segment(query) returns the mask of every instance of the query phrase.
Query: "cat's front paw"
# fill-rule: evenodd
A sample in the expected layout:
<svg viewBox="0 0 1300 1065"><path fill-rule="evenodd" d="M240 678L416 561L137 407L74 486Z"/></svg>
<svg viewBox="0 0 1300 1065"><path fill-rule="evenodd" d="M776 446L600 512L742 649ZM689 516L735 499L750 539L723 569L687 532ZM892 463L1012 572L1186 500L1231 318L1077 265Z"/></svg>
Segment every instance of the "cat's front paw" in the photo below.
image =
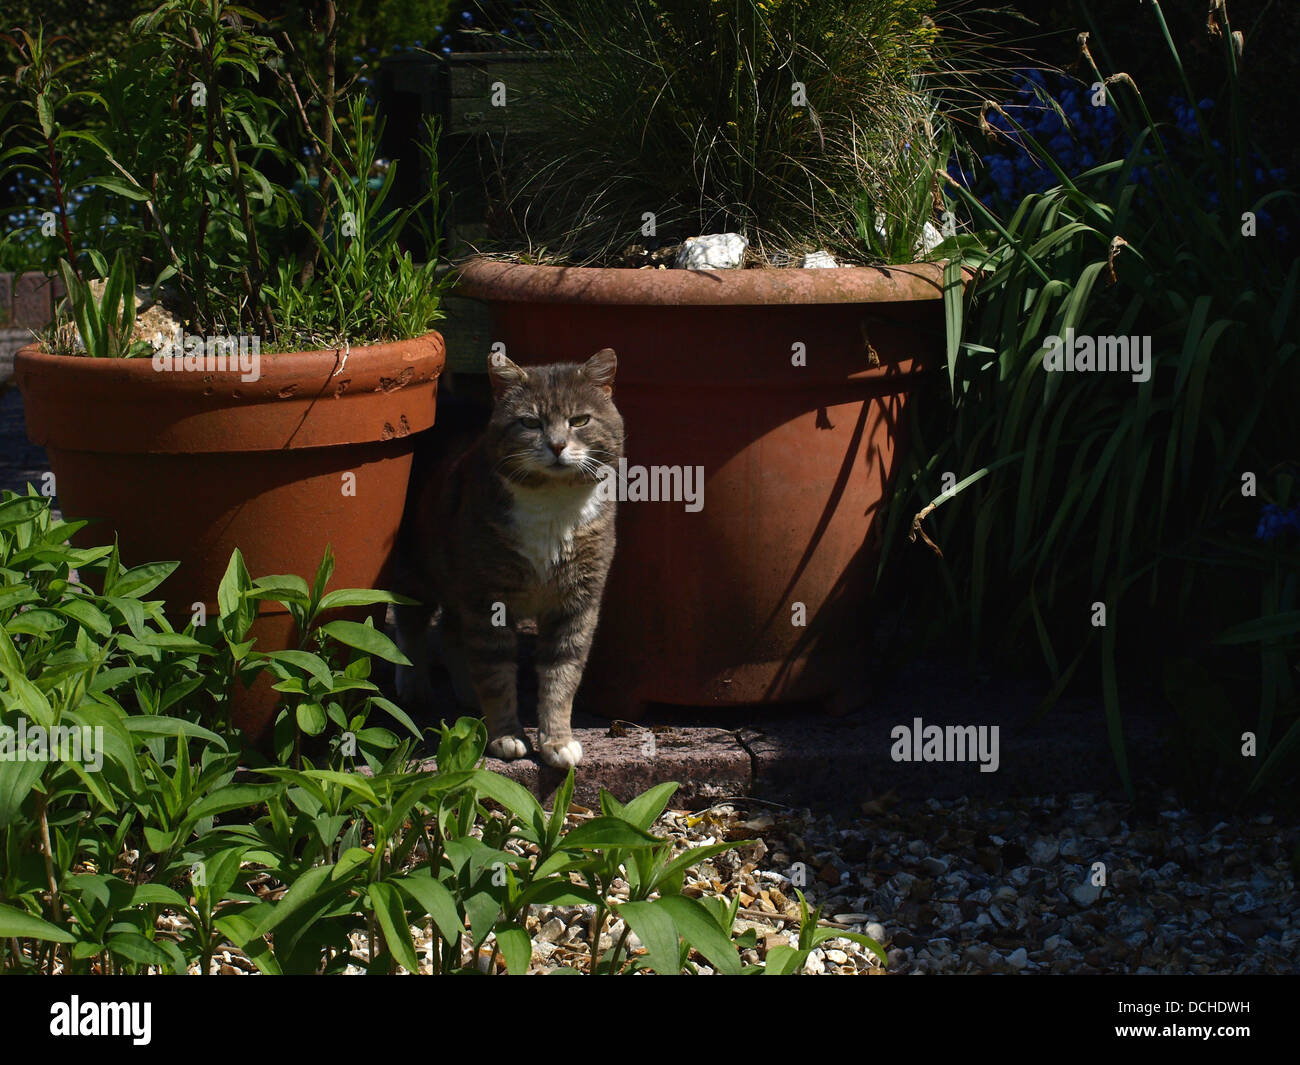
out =
<svg viewBox="0 0 1300 1065"><path fill-rule="evenodd" d="M489 742L486 749L489 756L508 761L523 757L527 752L527 745L524 738L510 735L504 735Z"/></svg>
<svg viewBox="0 0 1300 1065"><path fill-rule="evenodd" d="M581 745L576 739L570 738L565 740L553 741L543 741L540 745L541 757L546 764L556 769L565 770L581 763L583 753Z"/></svg>

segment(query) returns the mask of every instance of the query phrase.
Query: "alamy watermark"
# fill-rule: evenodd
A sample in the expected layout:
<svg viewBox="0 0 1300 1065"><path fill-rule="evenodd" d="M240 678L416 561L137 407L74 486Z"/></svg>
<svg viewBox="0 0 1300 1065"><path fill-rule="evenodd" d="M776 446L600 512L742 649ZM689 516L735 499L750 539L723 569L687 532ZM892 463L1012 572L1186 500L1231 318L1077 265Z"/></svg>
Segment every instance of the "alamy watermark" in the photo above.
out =
<svg viewBox="0 0 1300 1065"><path fill-rule="evenodd" d="M84 725L56 725L49 727L29 723L25 717L20 717L17 726L0 725L0 762L18 762L55 761L76 762L86 767L88 771L97 772L102 769L104 756L103 727Z"/></svg>
<svg viewBox="0 0 1300 1065"><path fill-rule="evenodd" d="M1130 373L1134 382L1146 382L1151 376L1151 336L1102 336L1080 335L1071 327L1066 330L1064 338L1054 334L1045 338L1043 346L1047 349L1042 365L1047 372L1119 372Z"/></svg>
<svg viewBox="0 0 1300 1065"><path fill-rule="evenodd" d="M979 762L981 773L996 772L1000 763L999 725L924 725L922 719L917 716L911 725L895 725L890 734L892 740L891 757L895 762Z"/></svg>
<svg viewBox="0 0 1300 1065"><path fill-rule="evenodd" d="M654 466L628 465L626 458L619 458L617 468L607 465L602 466L596 491L599 499L619 502L664 501L685 503L685 511L694 513L702 510L704 499L704 466Z"/></svg>
<svg viewBox="0 0 1300 1065"><path fill-rule="evenodd" d="M68 1001L57 1001L51 1004L49 1031L52 1037L130 1037L134 1046L150 1045L151 1040L151 1002L132 1002L82 1001L78 995L72 995Z"/></svg>
<svg viewBox="0 0 1300 1065"><path fill-rule="evenodd" d="M181 329L169 337L165 337L155 349L152 361L154 370L160 372L224 372L228 370L240 372L242 381L254 382L260 379L260 337L256 335L223 336L187 334Z"/></svg>

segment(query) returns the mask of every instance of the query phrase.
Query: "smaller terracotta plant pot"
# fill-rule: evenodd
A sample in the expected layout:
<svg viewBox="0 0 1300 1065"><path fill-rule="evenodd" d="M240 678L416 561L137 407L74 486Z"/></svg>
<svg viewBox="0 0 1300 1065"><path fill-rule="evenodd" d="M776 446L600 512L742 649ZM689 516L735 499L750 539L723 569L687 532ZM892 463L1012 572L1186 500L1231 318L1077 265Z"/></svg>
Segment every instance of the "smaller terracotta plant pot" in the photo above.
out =
<svg viewBox="0 0 1300 1065"><path fill-rule="evenodd" d="M217 587L236 546L253 576L292 572L310 579L329 545L337 562L331 587L384 587L404 503L416 434L434 424L437 381L446 359L442 336L434 331L414 340L341 350L261 355L257 381L242 380L239 370L158 370L149 359L109 360L43 354L31 345L16 355L15 376L24 399L28 437L47 450L60 506L71 517L95 519L77 538L84 544L118 541L124 565L179 559L180 566L157 591L178 624L185 624L200 602L212 624L217 614ZM268 734L276 702L268 685L256 685L236 699L235 720L256 743ZM260 650L284 648L296 639L291 619L279 604L267 603L254 624Z"/></svg>

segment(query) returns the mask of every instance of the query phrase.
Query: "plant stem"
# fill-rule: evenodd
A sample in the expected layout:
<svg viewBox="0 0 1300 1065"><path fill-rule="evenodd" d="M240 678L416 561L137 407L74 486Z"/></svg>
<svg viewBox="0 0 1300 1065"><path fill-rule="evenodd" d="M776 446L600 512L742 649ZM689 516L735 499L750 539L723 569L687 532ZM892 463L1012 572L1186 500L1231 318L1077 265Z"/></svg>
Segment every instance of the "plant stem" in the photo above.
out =
<svg viewBox="0 0 1300 1065"><path fill-rule="evenodd" d="M62 905L56 876L47 816L48 795L41 791L36 791L37 814L41 837L41 842L50 900L51 911L54 924L63 926ZM57 952L56 948L51 951L51 968Z"/></svg>
<svg viewBox="0 0 1300 1065"><path fill-rule="evenodd" d="M631 929L624 919L624 928L617 943L614 946L610 955L609 967L612 975L618 962L619 956L623 949L630 935Z"/></svg>
<svg viewBox="0 0 1300 1065"><path fill-rule="evenodd" d="M599 944L604 925L605 915L605 907L603 901L597 907L593 914L591 926L590 963L590 974L595 976L600 958ZM604 891L602 886L600 895L603 900Z"/></svg>
<svg viewBox="0 0 1300 1065"><path fill-rule="evenodd" d="M47 136L47 147L51 177L53 183L55 199L58 206L61 230L68 256L69 262L79 281L82 279L76 263L76 256L67 219L67 208L55 144L55 138Z"/></svg>

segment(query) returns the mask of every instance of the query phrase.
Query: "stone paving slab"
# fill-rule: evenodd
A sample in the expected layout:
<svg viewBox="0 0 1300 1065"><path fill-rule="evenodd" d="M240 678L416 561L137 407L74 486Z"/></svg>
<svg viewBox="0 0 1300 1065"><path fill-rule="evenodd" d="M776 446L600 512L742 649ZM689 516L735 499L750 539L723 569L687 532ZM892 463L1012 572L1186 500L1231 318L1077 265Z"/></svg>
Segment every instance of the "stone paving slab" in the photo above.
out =
<svg viewBox="0 0 1300 1065"><path fill-rule="evenodd" d="M577 775L574 798L583 805L596 808L601 787L623 802L665 780L681 783L673 805L693 809L744 796L787 805L853 809L885 793L913 799L995 798L1084 791L1120 797L1123 789L1109 749L1101 707L1085 699L1060 705L1039 727L1024 727L1008 716L983 722L998 725L998 770L981 773L978 761L895 761L893 728L903 724L914 727L915 718L899 721L880 712L839 719L818 715L736 711L734 729L708 725L656 725L652 727L584 723L573 731L585 750ZM487 767L517 781L545 802L550 800L564 777L530 755L513 763L488 758ZM1156 728L1136 722L1128 723L1130 760L1137 781L1164 764L1165 754ZM924 724L980 724L957 713L930 713L922 718ZM536 744L536 730L526 729L530 744Z"/></svg>
<svg viewBox="0 0 1300 1065"><path fill-rule="evenodd" d="M647 730L629 730L626 736L609 736L609 728L576 728L573 733L583 747L584 759L576 774L574 800L584 806L599 810L599 793L602 787L624 802L660 783L677 780L681 785L673 800L675 806L697 809L728 799L752 793L752 758L730 732L717 728L666 729L656 733ZM486 767L518 782L544 801L551 799L566 774L546 766L532 756L510 762L488 757ZM530 745L536 746L536 729L525 729Z"/></svg>

